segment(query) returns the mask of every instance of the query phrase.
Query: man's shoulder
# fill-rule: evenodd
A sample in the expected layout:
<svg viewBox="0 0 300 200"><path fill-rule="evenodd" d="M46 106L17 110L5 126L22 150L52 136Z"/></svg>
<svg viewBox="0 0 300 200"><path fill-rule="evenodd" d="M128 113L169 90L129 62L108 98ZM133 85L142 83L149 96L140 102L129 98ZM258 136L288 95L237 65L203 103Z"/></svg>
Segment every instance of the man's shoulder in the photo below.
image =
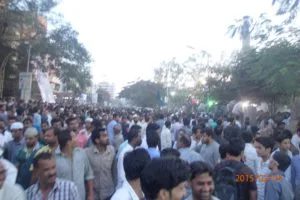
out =
<svg viewBox="0 0 300 200"><path fill-rule="evenodd" d="M124 187L124 183L123 186L121 188L117 189L115 193L113 195L111 199L112 200L126 199L130 199L131 198L129 193L127 189L127 188Z"/></svg>
<svg viewBox="0 0 300 200"><path fill-rule="evenodd" d="M57 186L60 187L69 186L67 187L71 186L69 187L75 187L75 184L71 181L63 179L57 178L56 181Z"/></svg>

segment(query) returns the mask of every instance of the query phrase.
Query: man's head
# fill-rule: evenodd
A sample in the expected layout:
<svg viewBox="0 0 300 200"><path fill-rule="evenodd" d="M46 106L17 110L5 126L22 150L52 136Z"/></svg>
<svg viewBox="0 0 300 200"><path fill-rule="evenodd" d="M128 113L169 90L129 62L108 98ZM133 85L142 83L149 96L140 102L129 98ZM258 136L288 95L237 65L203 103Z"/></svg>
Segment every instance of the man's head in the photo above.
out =
<svg viewBox="0 0 300 200"><path fill-rule="evenodd" d="M59 118L53 118L51 121L51 125L53 128L57 128L58 129L62 128L62 124Z"/></svg>
<svg viewBox="0 0 300 200"><path fill-rule="evenodd" d="M10 129L11 129L12 134L14 139L18 141L19 140L22 138L23 132L23 128L24 128L23 124L19 122L16 122L12 124Z"/></svg>
<svg viewBox="0 0 300 200"><path fill-rule="evenodd" d="M192 189L192 194L194 199L207 200L211 200L213 191L214 191L214 181L212 175L212 170L209 165L201 161L197 161L199 162L192 162L190 166L191 170L190 185Z"/></svg>
<svg viewBox="0 0 300 200"><path fill-rule="evenodd" d="M238 138L236 138L232 139L229 143L229 146L227 154L227 157L228 159L240 161L243 156L244 151L245 147L245 144L243 140Z"/></svg>
<svg viewBox="0 0 300 200"><path fill-rule="evenodd" d="M76 147L77 145L76 139L75 139L76 137L74 133L67 129L68 130L65 130L59 131L58 135L56 136L58 136L58 140L59 146L61 150L68 149L72 149Z"/></svg>
<svg viewBox="0 0 300 200"><path fill-rule="evenodd" d="M93 125L93 118L88 118L86 119L85 120L85 126L87 130L91 129Z"/></svg>
<svg viewBox="0 0 300 200"><path fill-rule="evenodd" d="M26 146L29 148L34 148L34 147L38 141L38 132L36 128L32 127L31 128L27 128L24 134L26 142Z"/></svg>
<svg viewBox="0 0 300 200"><path fill-rule="evenodd" d="M1 189L5 181L6 177L6 170L4 165L0 160L0 189Z"/></svg>
<svg viewBox="0 0 300 200"><path fill-rule="evenodd" d="M115 134L117 135L121 133L122 128L120 124L117 124L113 127L114 133Z"/></svg>
<svg viewBox="0 0 300 200"><path fill-rule="evenodd" d="M117 122L121 121L120 120L120 116L118 114L114 113L113 116L113 120L115 120Z"/></svg>
<svg viewBox="0 0 300 200"><path fill-rule="evenodd" d="M158 124L154 123L149 123L146 129L146 135L147 133L147 132L154 131L156 131L159 135L160 133L160 126Z"/></svg>
<svg viewBox="0 0 300 200"><path fill-rule="evenodd" d="M71 131L76 132L77 132L79 126L78 119L74 117L72 117L68 119L67 122L68 127Z"/></svg>
<svg viewBox="0 0 300 200"><path fill-rule="evenodd" d="M10 128L11 125L17 121L15 116L9 116L8 121L8 125Z"/></svg>
<svg viewBox="0 0 300 200"><path fill-rule="evenodd" d="M43 132L44 134L45 132L49 127L48 121L47 120L43 120L41 124L41 128Z"/></svg>
<svg viewBox="0 0 300 200"><path fill-rule="evenodd" d="M141 174L144 169L151 159L148 153L145 149L141 148L134 150L133 151L126 154L124 158L124 167L125 175L128 182L133 181L139 179L140 179Z"/></svg>
<svg viewBox="0 0 300 200"><path fill-rule="evenodd" d="M279 171L285 172L288 167L290 166L291 162L291 161L290 157L286 154L282 152L275 152L273 156L270 161L269 167L272 171L281 170Z"/></svg>
<svg viewBox="0 0 300 200"><path fill-rule="evenodd" d="M227 155L229 150L229 143L223 143L219 146L219 150L220 156L222 160L227 159Z"/></svg>
<svg viewBox="0 0 300 200"><path fill-rule="evenodd" d="M173 158L169 157L171 158L166 158L154 159L148 164L142 173L141 178L141 183L144 194L147 199L160 200L181 200L185 196L186 192L185 183L188 179L190 170L189 165L184 161L178 158Z"/></svg>
<svg viewBox="0 0 300 200"><path fill-rule="evenodd" d="M46 144L50 146L54 146L58 144L58 138L57 136L59 132L59 129L55 128L48 128L45 132L44 136L44 140Z"/></svg>
<svg viewBox="0 0 300 200"><path fill-rule="evenodd" d="M203 133L203 138L202 139L203 143L207 144L211 143L211 142L213 139L213 132L211 128L206 128L204 132Z"/></svg>
<svg viewBox="0 0 300 200"><path fill-rule="evenodd" d="M242 138L245 143L252 143L253 139L253 136L251 132L247 131L246 131L242 133Z"/></svg>
<svg viewBox="0 0 300 200"><path fill-rule="evenodd" d="M255 139L254 145L256 149L256 151L259 156L264 158L265 157L269 157L271 153L274 146L274 143L271 137L259 137Z"/></svg>
<svg viewBox="0 0 300 200"><path fill-rule="evenodd" d="M140 146L142 144L141 133L141 126L137 125L133 125L130 129L128 135L128 143L129 143L135 147Z"/></svg>
<svg viewBox="0 0 300 200"><path fill-rule="evenodd" d="M177 142L177 147L178 149L183 148L189 148L191 145L191 140L189 136L185 134L180 134Z"/></svg>
<svg viewBox="0 0 300 200"><path fill-rule="evenodd" d="M42 184L47 185L53 185L55 184L56 176L56 164L51 152L41 152L41 153L35 156L33 160L33 166L39 180Z"/></svg>
<svg viewBox="0 0 300 200"><path fill-rule="evenodd" d="M171 148L165 148L167 149L163 149L161 152L161 157L171 157L180 158L180 153L177 149Z"/></svg>
<svg viewBox="0 0 300 200"><path fill-rule="evenodd" d="M291 146L291 137L292 135L290 131L286 130L284 131L277 136L277 141L279 144L280 151L286 152L290 150Z"/></svg>
<svg viewBox="0 0 300 200"><path fill-rule="evenodd" d="M148 147L152 148L156 148L158 145L160 140L159 136L156 131L152 131L154 130L147 132L146 139L146 140Z"/></svg>
<svg viewBox="0 0 300 200"><path fill-rule="evenodd" d="M27 118L23 120L24 128L26 129L33 126L33 122L31 118Z"/></svg>
<svg viewBox="0 0 300 200"><path fill-rule="evenodd" d="M170 129L171 127L171 123L168 119L165 123L166 128Z"/></svg>
<svg viewBox="0 0 300 200"><path fill-rule="evenodd" d="M102 128L97 128L93 130L91 137L93 144L97 146L99 145L102 146L107 146L109 144L109 140L108 135L106 129Z"/></svg>
<svg viewBox="0 0 300 200"><path fill-rule="evenodd" d="M192 132L195 138L199 140L201 139L203 135L200 127L199 126L195 126L192 128Z"/></svg>

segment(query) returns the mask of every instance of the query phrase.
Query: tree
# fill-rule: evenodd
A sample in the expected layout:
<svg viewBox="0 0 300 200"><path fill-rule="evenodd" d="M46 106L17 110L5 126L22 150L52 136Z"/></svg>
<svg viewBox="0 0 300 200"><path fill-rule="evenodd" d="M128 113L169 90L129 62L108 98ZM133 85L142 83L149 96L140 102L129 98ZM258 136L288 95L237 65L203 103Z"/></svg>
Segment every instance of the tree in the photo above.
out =
<svg viewBox="0 0 300 200"><path fill-rule="evenodd" d="M164 102L165 92L165 90L161 84L152 82L150 81L139 81L135 83L126 87L120 92L119 97L120 98L124 98L133 101L134 105L142 107L149 107L153 108L162 106Z"/></svg>
<svg viewBox="0 0 300 200"><path fill-rule="evenodd" d="M277 15L282 15L289 14L288 18L285 20L285 24L289 24L290 23L294 20L297 15L297 13L299 9L299 0L273 0L272 3L272 5L279 5L277 12Z"/></svg>

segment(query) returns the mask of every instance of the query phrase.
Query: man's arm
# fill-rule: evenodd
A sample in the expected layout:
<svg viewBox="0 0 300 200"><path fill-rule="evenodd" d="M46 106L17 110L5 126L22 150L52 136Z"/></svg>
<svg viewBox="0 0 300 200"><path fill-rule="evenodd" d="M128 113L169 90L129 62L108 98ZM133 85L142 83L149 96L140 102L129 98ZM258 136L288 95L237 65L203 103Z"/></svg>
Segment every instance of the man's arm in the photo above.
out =
<svg viewBox="0 0 300 200"><path fill-rule="evenodd" d="M87 188L86 186L87 189L87 200L94 200L94 196L93 183L93 179L89 180L87 180L86 183Z"/></svg>
<svg viewBox="0 0 300 200"><path fill-rule="evenodd" d="M92 200L94 199L93 182L94 178L93 171L90 164L88 159L84 151L83 153L84 154L85 170L84 175L86 183L87 189L87 200Z"/></svg>
<svg viewBox="0 0 300 200"><path fill-rule="evenodd" d="M250 190L249 195L250 193L250 200L257 200L257 190Z"/></svg>

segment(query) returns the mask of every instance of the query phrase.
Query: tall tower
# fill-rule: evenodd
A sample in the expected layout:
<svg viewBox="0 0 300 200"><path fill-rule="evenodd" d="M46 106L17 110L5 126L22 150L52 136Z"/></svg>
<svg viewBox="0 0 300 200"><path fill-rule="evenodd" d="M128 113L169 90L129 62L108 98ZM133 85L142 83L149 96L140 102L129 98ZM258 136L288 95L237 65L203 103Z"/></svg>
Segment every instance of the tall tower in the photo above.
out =
<svg viewBox="0 0 300 200"><path fill-rule="evenodd" d="M249 49L250 45L250 33L251 35L250 28L251 23L250 21L250 17L248 16L244 16L243 19L243 23L241 29L241 34L242 46L242 50L245 50Z"/></svg>

